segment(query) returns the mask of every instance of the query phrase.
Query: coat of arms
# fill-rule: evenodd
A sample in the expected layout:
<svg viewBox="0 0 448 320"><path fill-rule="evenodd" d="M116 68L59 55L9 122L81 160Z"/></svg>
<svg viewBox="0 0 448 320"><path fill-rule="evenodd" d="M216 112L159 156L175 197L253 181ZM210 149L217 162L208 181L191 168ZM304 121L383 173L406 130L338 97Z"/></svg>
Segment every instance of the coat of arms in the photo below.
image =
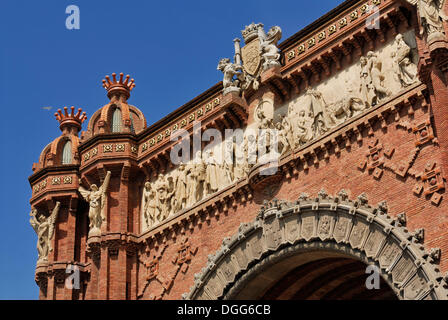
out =
<svg viewBox="0 0 448 320"><path fill-rule="evenodd" d="M229 59L222 59L217 68L224 73L223 85L225 94L232 92L240 92L247 89L252 86L257 91L259 84L259 80L262 70L267 70L276 66L280 66L280 55L277 44L282 35L280 27L276 26L272 27L266 35L263 24L253 24L246 27L242 32L245 44L243 48L240 47L240 39L235 39L235 55L233 64Z"/></svg>
<svg viewBox="0 0 448 320"><path fill-rule="evenodd" d="M260 43L259 39L255 39L241 49L242 58L243 66L245 72L252 76L256 76L259 68L261 64L260 47Z"/></svg>

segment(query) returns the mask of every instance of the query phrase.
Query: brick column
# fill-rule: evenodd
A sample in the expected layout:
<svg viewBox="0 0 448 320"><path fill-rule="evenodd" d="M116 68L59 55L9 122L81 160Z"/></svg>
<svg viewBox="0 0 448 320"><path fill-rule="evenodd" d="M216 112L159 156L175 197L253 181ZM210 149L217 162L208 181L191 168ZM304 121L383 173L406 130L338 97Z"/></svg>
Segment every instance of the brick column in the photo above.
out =
<svg viewBox="0 0 448 320"><path fill-rule="evenodd" d="M55 290L54 275L49 275L48 278L47 295L47 300L54 300L56 296L55 294Z"/></svg>
<svg viewBox="0 0 448 320"><path fill-rule="evenodd" d="M110 272L111 276L110 281L110 299L115 300L125 300L126 298L126 250L121 246L117 251L117 255L110 259Z"/></svg>
<svg viewBox="0 0 448 320"><path fill-rule="evenodd" d="M107 300L109 297L109 256L107 247L103 246L101 248L101 259L99 271L98 292L98 299L103 300Z"/></svg>

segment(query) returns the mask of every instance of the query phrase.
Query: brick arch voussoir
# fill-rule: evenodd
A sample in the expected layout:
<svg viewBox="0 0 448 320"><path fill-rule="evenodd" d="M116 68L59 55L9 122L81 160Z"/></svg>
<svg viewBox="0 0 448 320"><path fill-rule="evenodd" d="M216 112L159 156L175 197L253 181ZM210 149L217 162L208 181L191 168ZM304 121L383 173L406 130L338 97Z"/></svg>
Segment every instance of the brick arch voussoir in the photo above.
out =
<svg viewBox="0 0 448 320"><path fill-rule="evenodd" d="M428 253L423 246L423 231L410 232L406 227L406 217L403 213L394 218L388 215L387 203L383 202L374 207L370 206L366 195L362 194L355 200L350 200L343 189L339 194L333 197L322 190L315 199L303 193L296 202L275 200L262 206L255 220L247 224L241 224L237 233L230 238L226 238L217 253L209 256L207 264L195 277L195 282L188 293L183 294L183 299L222 299L229 296L225 295L236 285L240 285L246 276L255 269L262 269L267 257L280 257L285 251L298 250L306 246L321 249L337 251L378 267L383 278L400 298L406 300L433 299L448 300L448 287L447 278L442 276L437 263L440 256L440 249L433 249Z"/></svg>

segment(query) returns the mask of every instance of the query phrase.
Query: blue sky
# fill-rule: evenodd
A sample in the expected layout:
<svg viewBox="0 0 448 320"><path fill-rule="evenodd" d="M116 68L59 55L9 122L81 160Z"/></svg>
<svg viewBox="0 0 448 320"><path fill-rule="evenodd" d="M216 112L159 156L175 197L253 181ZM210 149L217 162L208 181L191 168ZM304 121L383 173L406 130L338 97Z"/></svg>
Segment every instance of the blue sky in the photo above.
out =
<svg viewBox="0 0 448 320"><path fill-rule="evenodd" d="M129 102L142 110L150 125L223 79L221 73L215 69L220 58L233 56L233 39L241 36L240 31L251 22L263 22L266 29L278 24L282 29L284 40L338 5L343 0L291 1L244 0L240 1L204 1L80 0L64 1L2 0L0 6L0 110L2 114L0 129L1 148L0 167L1 172L0 195L2 204L0 230L0 299L38 299L38 288L34 281L34 272L37 255L36 244L37 238L29 223L31 189L27 179L32 173L32 166L45 146L61 134L53 113L64 106L82 107L89 116L109 101L100 80L107 74L124 72L135 79L136 85ZM65 28L66 6L74 4L80 8L80 30L69 30ZM49 112L42 107L53 107Z"/></svg>

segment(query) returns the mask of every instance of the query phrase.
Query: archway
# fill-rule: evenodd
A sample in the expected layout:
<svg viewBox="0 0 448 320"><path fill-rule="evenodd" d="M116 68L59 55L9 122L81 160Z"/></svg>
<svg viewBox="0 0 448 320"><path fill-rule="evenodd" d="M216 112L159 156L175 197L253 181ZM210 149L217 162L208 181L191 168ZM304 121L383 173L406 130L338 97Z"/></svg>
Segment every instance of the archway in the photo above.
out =
<svg viewBox="0 0 448 320"><path fill-rule="evenodd" d="M362 300L366 299L395 300L397 296L384 279L377 273L378 287L369 289L365 286L371 270L367 270L368 262L360 260L347 246L341 245L322 244L318 242L313 242L306 245L302 243L292 246L288 246L267 256L248 270L225 294L225 299L236 300Z"/></svg>
<svg viewBox="0 0 448 320"><path fill-rule="evenodd" d="M214 255L210 255L206 266L201 273L195 275L195 283L190 292L183 297L187 299L387 299L447 299L448 295L447 284L441 275L436 263L440 250L434 249L428 254L421 245L422 231L411 233L405 228L406 218L404 214L400 214L394 219L387 215L387 205L384 201L374 208L369 206L366 195L359 196L356 201L349 200L346 191L341 191L336 197L330 197L322 190L314 200L304 194L294 203L276 200L263 206L253 223L241 225L237 233L231 238L224 239L221 249ZM379 291L366 290L364 284L368 276L365 272L367 265L374 265L379 272L382 280ZM337 292L346 292L344 296Z"/></svg>

